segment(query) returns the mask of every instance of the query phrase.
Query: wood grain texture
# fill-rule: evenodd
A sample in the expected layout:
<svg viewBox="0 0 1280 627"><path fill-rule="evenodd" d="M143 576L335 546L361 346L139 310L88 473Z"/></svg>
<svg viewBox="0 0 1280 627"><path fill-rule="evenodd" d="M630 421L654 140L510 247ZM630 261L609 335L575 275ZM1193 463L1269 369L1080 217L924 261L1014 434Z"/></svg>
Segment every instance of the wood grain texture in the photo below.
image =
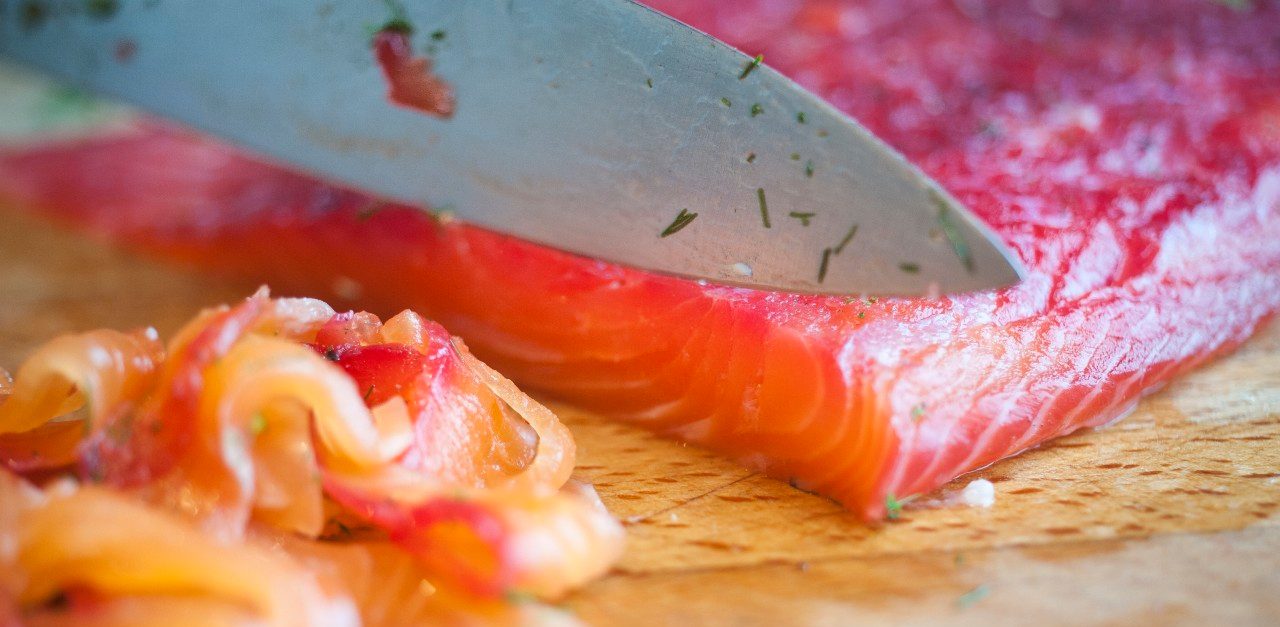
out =
<svg viewBox="0 0 1280 627"><path fill-rule="evenodd" d="M596 483L606 503L628 526L630 547L615 572L564 602L589 623L626 625L927 624L1280 624L1280 363L1280 328L1273 324L1236 354L1194 373L1141 403L1133 415L1113 427L1076 434L986 469L907 505L899 520L869 529L827 500L793 489L709 453L566 407L554 406L574 431L580 446L578 475ZM14 368L35 346L60 333L91 328L153 325L167 335L200 307L242 298L254 286L222 282L125 255L13 213L0 212L0 366ZM956 494L975 476L994 482L998 498L991 509L953 504Z"/></svg>

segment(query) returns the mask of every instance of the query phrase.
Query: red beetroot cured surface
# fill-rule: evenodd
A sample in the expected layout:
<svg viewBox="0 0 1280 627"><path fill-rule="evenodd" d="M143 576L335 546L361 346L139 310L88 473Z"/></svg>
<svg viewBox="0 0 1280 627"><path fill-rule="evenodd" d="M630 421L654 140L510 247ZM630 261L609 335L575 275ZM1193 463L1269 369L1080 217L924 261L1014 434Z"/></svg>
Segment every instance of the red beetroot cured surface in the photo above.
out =
<svg viewBox="0 0 1280 627"><path fill-rule="evenodd" d="M1028 280L1013 289L948 298L864 300L777 294L708 286L584 260L392 205L261 164L223 146L171 128L145 127L132 134L14 153L0 160L0 196L147 249L300 291L358 282L365 303L422 309L467 340L484 359L524 384L623 419L721 450L771 474L834 497L871 520L885 515L885 500L928 491L956 476L1070 431L1120 417L1143 392L1245 340L1280 304L1280 8L1269 2L1241 12L1206 0L1051 1L679 2L651 3L754 53L857 117L939 180L994 227L1031 269Z"/></svg>

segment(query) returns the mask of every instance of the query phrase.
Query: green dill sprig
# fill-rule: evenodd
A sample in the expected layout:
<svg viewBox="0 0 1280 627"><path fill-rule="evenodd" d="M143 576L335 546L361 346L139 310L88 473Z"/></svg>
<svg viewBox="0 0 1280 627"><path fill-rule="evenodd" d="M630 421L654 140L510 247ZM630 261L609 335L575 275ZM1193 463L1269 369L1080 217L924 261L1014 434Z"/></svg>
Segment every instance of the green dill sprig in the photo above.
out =
<svg viewBox="0 0 1280 627"><path fill-rule="evenodd" d="M751 107L750 112L751 117L755 117L764 113L764 107L759 103L753 103Z"/></svg>
<svg viewBox="0 0 1280 627"><path fill-rule="evenodd" d="M990 588L985 584L980 584L969 591L959 596L956 600L956 604L959 609L966 609L990 595Z"/></svg>
<svg viewBox="0 0 1280 627"><path fill-rule="evenodd" d="M828 269L830 258L833 252L831 248L825 248L822 253L818 274L818 283L822 283L825 279Z"/></svg>
<svg viewBox="0 0 1280 627"><path fill-rule="evenodd" d="M759 67L763 60L763 54L758 54L745 66L738 78L739 80L743 80L749 75L758 67Z"/></svg>
<svg viewBox="0 0 1280 627"><path fill-rule="evenodd" d="M763 188L758 188L757 191L758 202L764 228L771 228L771 226L768 209L765 193Z"/></svg>
<svg viewBox="0 0 1280 627"><path fill-rule="evenodd" d="M789 213L789 217L795 218L800 220L802 226L807 227L810 225L810 221L816 214L812 212L796 212L794 211Z"/></svg>
<svg viewBox="0 0 1280 627"><path fill-rule="evenodd" d="M934 190L930 189L929 194L931 200L938 210L936 218L945 236L948 240L957 256L961 260L962 264L969 273L974 273L974 262L970 248L957 227L951 219L952 208L950 203Z"/></svg>
<svg viewBox="0 0 1280 627"><path fill-rule="evenodd" d="M893 493L888 493L885 497L886 517L890 520L896 520L900 518L903 507L903 503L897 499Z"/></svg>
<svg viewBox="0 0 1280 627"><path fill-rule="evenodd" d="M732 104L730 100L726 97L721 97L720 99L720 103L727 108L732 106Z"/></svg>
<svg viewBox="0 0 1280 627"><path fill-rule="evenodd" d="M250 419L248 427L251 434L256 437L266 431L268 425L266 417L260 412L254 414Z"/></svg>
<svg viewBox="0 0 1280 627"><path fill-rule="evenodd" d="M796 114L796 119L799 124L807 124L807 117L805 112L801 111Z"/></svg>
<svg viewBox="0 0 1280 627"><path fill-rule="evenodd" d="M85 7L88 14L95 19L108 19L114 16L119 10L119 4L118 0L86 0Z"/></svg>
<svg viewBox="0 0 1280 627"><path fill-rule="evenodd" d="M814 174L814 164L812 160L807 160L804 170L806 178L812 178Z"/></svg>
<svg viewBox="0 0 1280 627"><path fill-rule="evenodd" d="M664 229L660 234L660 238L665 238L678 232L684 228L696 218L699 214L690 212L686 209L682 208L671 224Z"/></svg>
<svg viewBox="0 0 1280 627"><path fill-rule="evenodd" d="M858 230L858 224L854 223L840 242L834 249L835 254L839 255L844 249L854 238Z"/></svg>

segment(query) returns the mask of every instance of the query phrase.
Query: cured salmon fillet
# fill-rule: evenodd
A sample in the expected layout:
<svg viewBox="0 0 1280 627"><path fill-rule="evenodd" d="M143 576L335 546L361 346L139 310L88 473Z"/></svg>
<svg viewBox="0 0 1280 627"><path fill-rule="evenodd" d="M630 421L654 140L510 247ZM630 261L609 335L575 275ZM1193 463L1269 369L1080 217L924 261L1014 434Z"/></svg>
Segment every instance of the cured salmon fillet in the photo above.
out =
<svg viewBox="0 0 1280 627"><path fill-rule="evenodd" d="M293 290L334 290L369 306L419 308L465 339L475 352L516 381L592 409L727 453L762 471L832 497L872 521L905 498L1058 436L1118 419L1147 391L1242 342L1280 305L1280 7L1271 2L1237 9L1207 0L1050 0L725 2L661 0L650 3L765 59L870 127L987 220L1030 270L1024 284L993 292L934 298L841 298L758 292L663 277L567 255L333 186L256 161L224 145L172 128L147 123L130 133L15 152L0 158L0 197L138 247ZM836 229L817 215L812 227Z"/></svg>

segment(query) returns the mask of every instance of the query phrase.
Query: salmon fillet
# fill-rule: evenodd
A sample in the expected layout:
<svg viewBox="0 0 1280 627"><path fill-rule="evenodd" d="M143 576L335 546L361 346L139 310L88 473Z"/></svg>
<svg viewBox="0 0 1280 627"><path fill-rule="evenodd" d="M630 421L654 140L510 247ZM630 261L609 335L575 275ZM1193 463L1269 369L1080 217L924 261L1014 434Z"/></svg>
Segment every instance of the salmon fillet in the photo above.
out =
<svg viewBox="0 0 1280 627"><path fill-rule="evenodd" d="M342 189L272 166L189 132L147 123L128 133L13 152L0 158L0 197L143 249L294 290L329 290L388 311L407 306L423 311L466 339L474 352L518 382L597 411L723 452L765 472L836 499L871 521L897 502L1060 435L1120 418L1145 393L1245 340L1280 304L1280 5L1264 2L1237 9L1208 0L969 0L734 2L660 0L649 3L753 53L859 119L940 182L990 224L1030 270L1026 282L1004 290L939 298L842 298L759 292L664 277L571 256Z"/></svg>

